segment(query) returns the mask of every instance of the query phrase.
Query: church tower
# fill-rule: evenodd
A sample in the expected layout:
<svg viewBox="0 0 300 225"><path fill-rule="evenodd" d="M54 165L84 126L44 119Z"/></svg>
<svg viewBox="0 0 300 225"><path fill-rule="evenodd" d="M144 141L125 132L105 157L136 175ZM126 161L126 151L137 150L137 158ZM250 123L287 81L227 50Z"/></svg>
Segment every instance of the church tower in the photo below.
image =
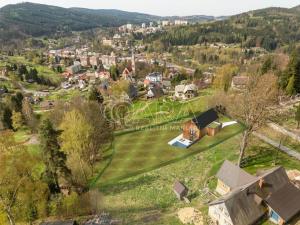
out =
<svg viewBox="0 0 300 225"><path fill-rule="evenodd" d="M132 71L133 75L136 75L136 71L135 56L133 48L132 51L132 56L131 61Z"/></svg>

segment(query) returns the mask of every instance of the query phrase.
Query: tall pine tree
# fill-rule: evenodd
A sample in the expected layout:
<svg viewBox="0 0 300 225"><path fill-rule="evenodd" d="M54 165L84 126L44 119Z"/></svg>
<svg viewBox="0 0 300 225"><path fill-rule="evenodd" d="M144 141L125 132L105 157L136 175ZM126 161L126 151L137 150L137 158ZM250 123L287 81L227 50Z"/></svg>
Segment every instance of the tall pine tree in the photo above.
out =
<svg viewBox="0 0 300 225"><path fill-rule="evenodd" d="M297 129L299 129L300 127L300 104L299 104L296 110L295 117L295 119L297 123Z"/></svg>
<svg viewBox="0 0 300 225"><path fill-rule="evenodd" d="M290 60L284 75L283 77L288 80L287 84L289 84L292 78L295 93L300 93L300 56L299 51L296 50L291 54L290 59ZM289 87L288 90L290 90L293 88Z"/></svg>
<svg viewBox="0 0 300 225"><path fill-rule="evenodd" d="M42 152L43 161L46 167L44 175L44 178L48 185L51 193L60 193L59 178L61 177L70 182L71 176L71 172L66 165L66 156L64 152L60 151L60 146L58 142L59 131L54 130L51 120L47 119L42 122L39 132L40 141Z"/></svg>

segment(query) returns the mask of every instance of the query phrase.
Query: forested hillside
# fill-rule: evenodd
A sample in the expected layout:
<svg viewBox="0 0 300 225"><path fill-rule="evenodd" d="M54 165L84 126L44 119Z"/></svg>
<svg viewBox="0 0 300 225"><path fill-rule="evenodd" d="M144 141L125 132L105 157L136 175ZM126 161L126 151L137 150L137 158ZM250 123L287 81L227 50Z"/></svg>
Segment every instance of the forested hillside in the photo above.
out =
<svg viewBox="0 0 300 225"><path fill-rule="evenodd" d="M279 8L270 8L254 11L233 16L226 20L202 24L192 25L191 26L171 29L162 35L154 35L146 40L149 41L160 40L166 48L172 45L191 45L204 43L221 42L229 44L232 43L240 43L244 46L249 47L262 47L268 50L274 50L277 46L293 42L300 40L300 15L299 11L300 7L296 7L291 9Z"/></svg>
<svg viewBox="0 0 300 225"><path fill-rule="evenodd" d="M38 4L26 3L21 3L23 4L8 5L0 9L0 39L7 39L31 36L49 35L60 32L84 30L97 27L119 26L127 22L137 23L146 21L153 17L144 14L134 13L130 13L114 10L89 10L74 8L69 9L58 7Z"/></svg>
<svg viewBox="0 0 300 225"><path fill-rule="evenodd" d="M92 28L105 27L115 27L123 25L127 23L140 24L144 22L156 21L166 19L175 19L175 17L162 17L139 13L133 12L129 12L118 10L93 9L73 8L64 8L53 6L30 3L19 3L21 4L8 5L0 9L0 40L3 42L30 36L34 36L51 35L65 33L71 31L78 31L87 30ZM205 16L193 16L189 17L183 18L193 22L198 21L204 21L213 20L215 17Z"/></svg>

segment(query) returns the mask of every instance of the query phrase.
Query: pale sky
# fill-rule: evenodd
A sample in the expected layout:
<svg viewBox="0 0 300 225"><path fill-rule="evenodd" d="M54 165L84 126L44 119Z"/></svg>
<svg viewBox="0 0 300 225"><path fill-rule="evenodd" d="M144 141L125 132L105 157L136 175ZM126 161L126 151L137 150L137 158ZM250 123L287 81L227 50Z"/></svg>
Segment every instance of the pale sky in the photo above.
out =
<svg viewBox="0 0 300 225"><path fill-rule="evenodd" d="M146 13L156 15L164 16L177 15L181 16L186 15L214 15L212 16L231 15L256 9L274 6L281 7L293 7L300 4L300 0L50 0L29 0L29 1L38 3L61 6L66 8L71 7L79 7L95 9L118 9L122 10ZM0 7L8 4L12 4L22 2L22 0L0 0Z"/></svg>

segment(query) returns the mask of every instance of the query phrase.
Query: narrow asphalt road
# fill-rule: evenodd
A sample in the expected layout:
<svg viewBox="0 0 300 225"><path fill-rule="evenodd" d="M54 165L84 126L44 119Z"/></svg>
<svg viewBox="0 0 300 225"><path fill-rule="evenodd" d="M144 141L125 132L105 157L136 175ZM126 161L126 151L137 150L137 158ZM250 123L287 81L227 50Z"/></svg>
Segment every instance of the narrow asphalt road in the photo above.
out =
<svg viewBox="0 0 300 225"><path fill-rule="evenodd" d="M263 141L279 149L283 152L289 155L290 156L295 158L299 160L300 162L300 153L283 145L280 144L280 143L273 140L259 133L255 132L254 135Z"/></svg>

